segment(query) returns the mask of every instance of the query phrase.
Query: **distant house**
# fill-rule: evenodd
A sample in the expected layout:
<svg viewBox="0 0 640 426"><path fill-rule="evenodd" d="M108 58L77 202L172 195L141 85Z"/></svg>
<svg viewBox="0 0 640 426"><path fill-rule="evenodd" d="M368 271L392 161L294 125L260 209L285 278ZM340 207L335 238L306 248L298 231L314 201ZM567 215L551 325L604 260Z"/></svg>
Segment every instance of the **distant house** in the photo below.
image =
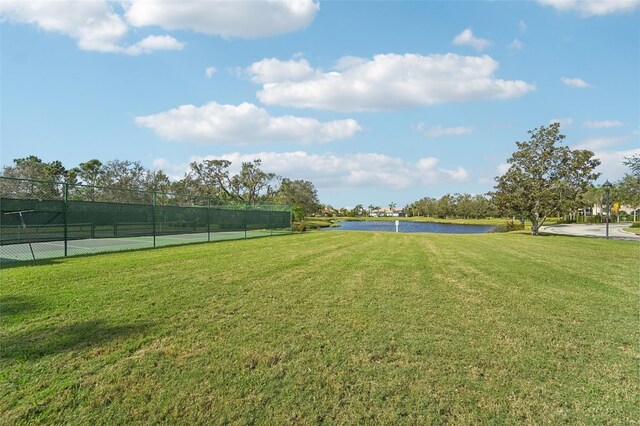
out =
<svg viewBox="0 0 640 426"><path fill-rule="evenodd" d="M320 211L320 216L325 217L332 217L337 215L337 214L336 210L329 208L325 208Z"/></svg>
<svg viewBox="0 0 640 426"><path fill-rule="evenodd" d="M379 208L381 209L372 210L370 213L370 217L404 217L406 212L402 209L398 208Z"/></svg>
<svg viewBox="0 0 640 426"><path fill-rule="evenodd" d="M605 215L606 206L599 204L594 204L593 207L584 209L578 209L578 215L582 216L586 215L588 217L594 215ZM640 215L640 208L634 208L634 206L628 205L618 205L618 211L626 213L633 216L633 221L637 220L638 216ZM615 216L615 208L613 204L611 207L611 214Z"/></svg>

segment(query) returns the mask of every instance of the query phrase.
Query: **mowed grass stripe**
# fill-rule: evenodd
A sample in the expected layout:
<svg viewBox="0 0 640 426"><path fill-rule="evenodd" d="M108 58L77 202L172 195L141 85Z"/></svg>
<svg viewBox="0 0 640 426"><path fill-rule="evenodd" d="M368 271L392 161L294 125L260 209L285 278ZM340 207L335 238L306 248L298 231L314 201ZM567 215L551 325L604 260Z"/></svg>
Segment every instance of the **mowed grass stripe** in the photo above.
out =
<svg viewBox="0 0 640 426"><path fill-rule="evenodd" d="M1 330L0 423L110 423L150 422L247 423L428 423L527 422L632 423L639 415L638 245L631 242L518 235L428 235L334 231L57 260L47 264L9 268L2 271Z"/></svg>

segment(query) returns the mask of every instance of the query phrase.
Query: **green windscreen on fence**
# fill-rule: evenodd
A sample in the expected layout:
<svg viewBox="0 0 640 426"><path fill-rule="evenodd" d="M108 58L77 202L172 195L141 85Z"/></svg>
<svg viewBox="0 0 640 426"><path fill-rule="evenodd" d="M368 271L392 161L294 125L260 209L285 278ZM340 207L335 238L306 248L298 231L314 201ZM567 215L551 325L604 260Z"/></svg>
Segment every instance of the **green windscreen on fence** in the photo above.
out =
<svg viewBox="0 0 640 426"><path fill-rule="evenodd" d="M292 232L292 219L290 205L260 204L223 205L211 199L183 194L170 194L35 181L0 177L0 245L2 261L25 260L154 247L177 244L264 236Z"/></svg>

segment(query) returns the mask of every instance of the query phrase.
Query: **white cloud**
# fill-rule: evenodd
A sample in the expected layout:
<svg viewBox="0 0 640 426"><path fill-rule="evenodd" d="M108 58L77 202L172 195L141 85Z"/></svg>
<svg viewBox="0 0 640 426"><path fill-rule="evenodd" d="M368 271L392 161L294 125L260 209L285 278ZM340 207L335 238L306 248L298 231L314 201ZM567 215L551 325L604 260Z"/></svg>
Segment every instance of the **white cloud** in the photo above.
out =
<svg viewBox="0 0 640 426"><path fill-rule="evenodd" d="M631 12L640 6L640 0L538 0L539 3L545 5L553 7L557 10L564 12L571 11L576 12L584 17L595 16L599 16L617 13L624 13Z"/></svg>
<svg viewBox="0 0 640 426"><path fill-rule="evenodd" d="M369 60L368 58L353 56L346 56L339 59L336 63L334 68L338 71L341 71L367 63Z"/></svg>
<svg viewBox="0 0 640 426"><path fill-rule="evenodd" d="M488 47L491 43L490 41L485 39L479 38L474 36L471 28L467 28L455 37L452 42L455 45L468 45L474 47L476 50L481 51Z"/></svg>
<svg viewBox="0 0 640 426"><path fill-rule="evenodd" d="M549 124L558 123L563 127L572 125L574 122L575 121L571 118L555 118L551 120Z"/></svg>
<svg viewBox="0 0 640 426"><path fill-rule="evenodd" d="M586 121L583 123L585 127L590 128L609 128L622 126L623 124L622 122L615 120L605 120L601 121Z"/></svg>
<svg viewBox="0 0 640 426"><path fill-rule="evenodd" d="M325 72L309 67L307 61L280 61L276 59L266 59L255 63L245 70L253 80L263 82L262 90L257 94L260 101L265 104L344 111L381 110L453 102L516 98L534 90L536 86L520 80L504 80L492 78L500 65L489 56L463 56L451 54L425 56L414 54L380 54L366 61L361 58L337 61L341 70Z"/></svg>
<svg viewBox="0 0 640 426"><path fill-rule="evenodd" d="M281 81L299 81L308 79L319 73L311 67L305 59L282 61L273 58L271 59L265 59L252 64L246 71L251 77L251 80L256 83L271 83Z"/></svg>
<svg viewBox="0 0 640 426"><path fill-rule="evenodd" d="M182 179L185 175L185 174L189 169L189 162L179 163L173 163L168 160L164 158L156 158L152 160L152 168L156 170L161 170L166 173L170 180L176 181Z"/></svg>
<svg viewBox="0 0 640 426"><path fill-rule="evenodd" d="M45 0L3 0L0 4L0 14L5 18L13 22L30 24L38 26L42 30L60 33L75 39L78 47L83 50L134 55L160 50L182 50L183 44L170 36L149 36L138 42L127 46L123 41L128 32L128 26L121 16L116 13L111 2L99 0L84 1L62 0L55 1Z"/></svg>
<svg viewBox="0 0 640 426"><path fill-rule="evenodd" d="M114 12L110 4L105 1L54 1L42 0L38 1L18 0L3 0L0 4L0 12L3 17L14 22L33 24L46 31L57 32L71 37L75 39L80 49L104 52L119 52L123 49L118 45L127 32L127 27L120 16Z"/></svg>
<svg viewBox="0 0 640 426"><path fill-rule="evenodd" d="M231 172L237 172L242 163L258 158L262 160L262 169L293 179L311 180L318 189L339 189L376 188L401 189L419 185L429 185L449 181L460 181L468 179L468 172L461 167L451 170L438 167L438 159L431 157L421 158L415 161L411 161L376 153L361 153L340 155L333 153L314 154L301 151L279 153L275 152L263 152L244 154L236 152L218 156L192 157L190 161L201 161L205 159L224 159L232 162ZM155 159L154 165L170 170L177 176L181 176L187 169L188 163L173 165L165 159Z"/></svg>
<svg viewBox="0 0 640 426"><path fill-rule="evenodd" d="M601 179L607 179L612 182L621 178L624 174L629 172L628 167L623 164L623 159L631 157L635 155L640 155L640 148L633 149L620 151L607 151L595 152L594 156L601 160L601 164L595 171L602 173Z"/></svg>
<svg viewBox="0 0 640 426"><path fill-rule="evenodd" d="M256 0L230 1L186 1L164 0L132 0L126 7L125 18L134 27L158 26L168 30L191 30L203 33L225 37L253 38L270 36L299 30L309 25L314 20L320 5L312 0L282 0L260 1Z"/></svg>
<svg viewBox="0 0 640 426"><path fill-rule="evenodd" d="M310 118L288 116L272 117L265 110L250 103L243 103L239 105L222 105L215 102L211 102L202 106L185 105L163 112L134 119L137 125L151 128L161 138L169 140L203 143L249 144L267 142L320 143L352 137L363 128L356 121L351 119L323 122Z"/></svg>
<svg viewBox="0 0 640 426"><path fill-rule="evenodd" d="M138 55L144 53L150 53L159 50L181 50L185 45L170 36L164 35L166 36L149 36L131 46L124 48L124 53L131 55Z"/></svg>
<svg viewBox="0 0 640 426"><path fill-rule="evenodd" d="M508 48L515 50L522 50L524 47L524 43L518 39L516 37L508 46Z"/></svg>
<svg viewBox="0 0 640 426"><path fill-rule="evenodd" d="M450 178L451 180L460 181L466 181L469 175L468 171L463 168L459 166L456 170L443 170L443 172L447 174Z"/></svg>
<svg viewBox="0 0 640 426"><path fill-rule="evenodd" d="M151 35L140 41L132 43L125 41L132 27L155 26L170 30L185 29L224 36L252 38L284 33L300 29L312 22L319 8L313 0L229 1L191 1L185 2L170 0L129 0L125 1L87 0L1 0L0 5L0 17L9 21L34 25L43 30L61 33L74 39L81 50L137 55L160 50L178 50L183 48L183 44L169 35ZM125 14L118 14L122 7Z"/></svg>
<svg viewBox="0 0 640 426"><path fill-rule="evenodd" d="M583 140L572 146L572 149L585 149L593 151L600 149L620 143L628 141L632 136L629 135L625 136L603 137L588 138Z"/></svg>
<svg viewBox="0 0 640 426"><path fill-rule="evenodd" d="M473 132L473 127L468 126L446 127L440 126L426 127L421 121L417 127L420 132L425 136L431 138L435 138L443 136L457 136L469 134Z"/></svg>
<svg viewBox="0 0 640 426"><path fill-rule="evenodd" d="M591 87L591 85L587 83L587 82L580 78L566 78L564 77L560 80L567 86L577 88L587 88Z"/></svg>
<svg viewBox="0 0 640 426"><path fill-rule="evenodd" d="M205 68L205 75L208 77L206 78L210 78L217 72L217 68L213 66L212 66Z"/></svg>

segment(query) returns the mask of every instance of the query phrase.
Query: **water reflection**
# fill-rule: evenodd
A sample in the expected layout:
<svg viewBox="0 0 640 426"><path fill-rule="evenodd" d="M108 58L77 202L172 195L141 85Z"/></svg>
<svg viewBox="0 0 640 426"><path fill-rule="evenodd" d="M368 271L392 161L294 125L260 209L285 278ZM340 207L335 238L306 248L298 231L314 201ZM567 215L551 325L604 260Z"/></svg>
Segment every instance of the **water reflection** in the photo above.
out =
<svg viewBox="0 0 640 426"><path fill-rule="evenodd" d="M491 230L494 226L484 225L468 225L407 221L399 221L399 232L408 233L435 233L458 234L474 234L485 233ZM395 232L395 221L354 221L338 222L339 227L323 228L325 230L373 231Z"/></svg>

